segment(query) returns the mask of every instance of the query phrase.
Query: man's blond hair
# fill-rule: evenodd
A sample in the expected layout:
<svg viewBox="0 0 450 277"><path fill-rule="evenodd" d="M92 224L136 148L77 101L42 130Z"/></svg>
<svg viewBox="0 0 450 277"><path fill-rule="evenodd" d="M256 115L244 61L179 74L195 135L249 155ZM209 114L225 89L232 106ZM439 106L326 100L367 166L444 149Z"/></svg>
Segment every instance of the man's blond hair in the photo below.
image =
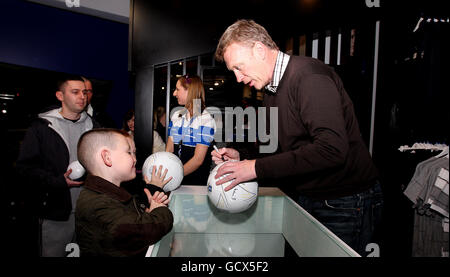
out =
<svg viewBox="0 0 450 277"><path fill-rule="evenodd" d="M223 34L220 39L215 53L215 57L217 61L223 62L224 58L224 53L227 47L233 43L239 43L249 47L252 47L257 41L262 43L271 49L279 49L275 42L272 39L264 27L258 24L252 20L241 19L229 26Z"/></svg>

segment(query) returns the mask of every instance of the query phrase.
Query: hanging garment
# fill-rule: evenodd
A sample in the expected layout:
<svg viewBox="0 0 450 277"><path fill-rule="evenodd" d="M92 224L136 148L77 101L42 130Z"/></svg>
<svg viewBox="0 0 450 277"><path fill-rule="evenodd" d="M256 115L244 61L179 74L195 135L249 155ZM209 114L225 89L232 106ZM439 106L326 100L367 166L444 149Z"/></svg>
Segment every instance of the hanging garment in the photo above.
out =
<svg viewBox="0 0 450 277"><path fill-rule="evenodd" d="M449 174L448 175L449 166L448 151L445 156L439 155L426 160L418 164L414 175L404 193L414 204L415 211L412 256L417 257L437 257L448 256L449 249L448 220L449 184L448 186Z"/></svg>

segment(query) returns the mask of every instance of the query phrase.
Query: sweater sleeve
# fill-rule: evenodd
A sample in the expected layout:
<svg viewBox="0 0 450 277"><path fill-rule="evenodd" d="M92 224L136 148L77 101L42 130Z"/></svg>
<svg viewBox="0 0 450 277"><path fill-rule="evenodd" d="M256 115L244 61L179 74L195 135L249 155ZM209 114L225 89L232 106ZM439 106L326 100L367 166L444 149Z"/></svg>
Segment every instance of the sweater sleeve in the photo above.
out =
<svg viewBox="0 0 450 277"><path fill-rule="evenodd" d="M153 144L152 153L161 152L165 151L166 145L160 136L157 132L158 131L153 130Z"/></svg>
<svg viewBox="0 0 450 277"><path fill-rule="evenodd" d="M307 174L340 166L344 164L348 151L348 140L342 106L340 93L334 81L329 76L318 74L312 74L303 77L298 85L291 87L289 92L295 100L296 109L307 132L309 137L309 142L297 148L277 154L262 158L256 160L255 168L258 179L263 178L276 178L302 174Z"/></svg>

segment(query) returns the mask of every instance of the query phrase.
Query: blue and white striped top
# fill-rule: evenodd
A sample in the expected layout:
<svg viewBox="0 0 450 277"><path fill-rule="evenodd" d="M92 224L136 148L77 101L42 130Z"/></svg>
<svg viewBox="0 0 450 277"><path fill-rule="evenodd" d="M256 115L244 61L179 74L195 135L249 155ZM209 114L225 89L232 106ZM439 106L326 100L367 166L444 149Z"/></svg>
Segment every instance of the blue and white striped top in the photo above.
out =
<svg viewBox="0 0 450 277"><path fill-rule="evenodd" d="M183 110L178 111L174 113L169 124L169 135L172 139L174 144L180 144L181 141L183 146L187 146L194 147L198 144L209 146L214 139L215 129L216 131L216 125L214 120L210 113L205 109L200 116L192 118L187 119L188 113L182 114Z"/></svg>

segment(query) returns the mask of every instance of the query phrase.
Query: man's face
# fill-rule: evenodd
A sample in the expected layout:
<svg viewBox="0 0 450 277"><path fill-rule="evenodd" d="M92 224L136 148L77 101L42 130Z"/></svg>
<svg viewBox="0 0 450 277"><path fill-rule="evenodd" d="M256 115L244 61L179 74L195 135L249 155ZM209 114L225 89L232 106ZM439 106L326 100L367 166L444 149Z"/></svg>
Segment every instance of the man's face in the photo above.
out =
<svg viewBox="0 0 450 277"><path fill-rule="evenodd" d="M271 76L267 74L268 70L267 67L268 65L261 59L261 55L255 55L255 47L249 47L242 44L236 43L231 43L226 49L224 53L224 60L228 69L234 72L237 82L242 82L249 85L250 87L254 87L258 90L262 89L266 85L270 82Z"/></svg>
<svg viewBox="0 0 450 277"><path fill-rule="evenodd" d="M86 105L87 101L86 91L84 82L80 81L68 81L63 89L65 91L58 91L56 95L58 99L62 102L62 107L69 112L74 113L81 113L84 109Z"/></svg>
<svg viewBox="0 0 450 277"><path fill-rule="evenodd" d="M87 104L90 104L91 102L92 94L93 96L92 83L88 80L86 80L85 83L85 85L87 93Z"/></svg>

